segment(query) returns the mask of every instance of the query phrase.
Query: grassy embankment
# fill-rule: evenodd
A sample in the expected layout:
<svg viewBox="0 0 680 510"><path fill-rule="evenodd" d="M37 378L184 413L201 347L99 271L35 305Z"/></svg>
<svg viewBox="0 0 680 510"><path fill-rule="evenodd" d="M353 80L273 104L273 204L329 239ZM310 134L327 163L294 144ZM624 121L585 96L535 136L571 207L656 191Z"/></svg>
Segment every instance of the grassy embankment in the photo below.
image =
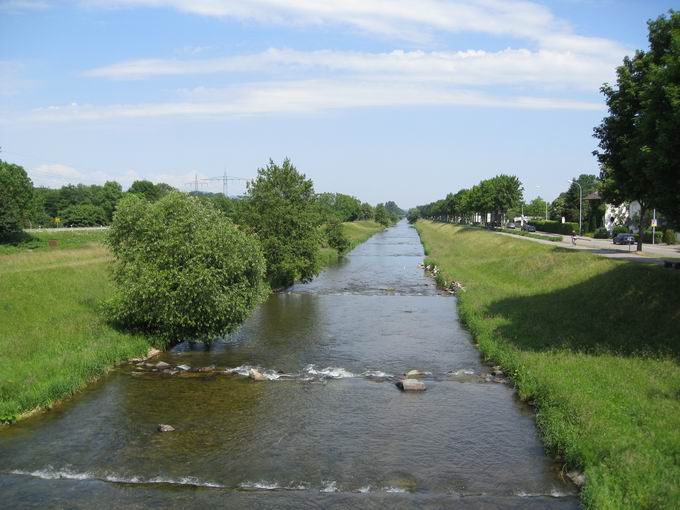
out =
<svg viewBox="0 0 680 510"><path fill-rule="evenodd" d="M120 361L147 352L150 342L145 338L116 331L106 324L98 310L99 304L112 290L106 267L111 258L101 241L104 232L81 231L52 234L42 233L35 235L36 240L29 242L33 250L20 246L0 245L0 370L0 421L12 420L33 409L49 407L53 402L70 395ZM47 237L59 240L58 248L47 249Z"/></svg>
<svg viewBox="0 0 680 510"><path fill-rule="evenodd" d="M350 247L349 251L369 238L376 233L383 230L383 226L376 222L368 220L343 223L343 229L345 236L350 240ZM337 250L329 247L322 247L320 255L322 268L328 266L338 261L340 256Z"/></svg>
<svg viewBox="0 0 680 510"><path fill-rule="evenodd" d="M648 509L679 508L680 499L680 272L662 267L616 261L581 252L529 242L482 231L422 221L417 226L431 263L439 265L446 280L456 279L467 288L458 297L460 317L470 329L485 358L503 366L513 377L520 396L534 404L538 426L549 451L562 457L567 467L584 470L587 479L581 495L586 507L606 509Z"/></svg>
<svg viewBox="0 0 680 510"><path fill-rule="evenodd" d="M12 421L33 410L50 407L55 401L71 395L121 361L144 354L150 346L150 339L115 330L105 322L99 309L102 301L108 297L112 289L108 271L110 256L103 244L104 231L35 232L12 243L0 244L0 373L0 422ZM354 247L383 228L374 222L358 222L343 226ZM58 247L49 247L48 239L58 240ZM337 252L333 249L329 261L338 260Z"/></svg>

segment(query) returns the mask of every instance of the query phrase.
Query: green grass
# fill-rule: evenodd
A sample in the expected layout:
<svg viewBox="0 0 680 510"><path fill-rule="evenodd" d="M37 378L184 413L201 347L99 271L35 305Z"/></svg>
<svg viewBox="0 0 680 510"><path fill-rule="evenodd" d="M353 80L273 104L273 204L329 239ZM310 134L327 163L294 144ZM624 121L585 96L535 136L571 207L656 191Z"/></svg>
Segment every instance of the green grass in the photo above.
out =
<svg viewBox="0 0 680 510"><path fill-rule="evenodd" d="M43 251L59 249L77 248L85 246L91 246L102 242L105 236L106 230L77 230L62 229L56 230L37 232L21 232L9 235L0 239L0 255L14 253L19 253L29 251ZM56 241L56 246L49 247L49 240Z"/></svg>
<svg viewBox="0 0 680 510"><path fill-rule="evenodd" d="M680 271L654 266L606 259L592 254L523 241L482 231L421 221L416 224L431 261L439 265L447 280L458 280L468 289L457 297L460 315L488 360L501 364L513 377L520 396L535 405L537 424L549 451L564 458L565 469L578 468L585 472L587 482L581 493L584 504L591 509L667 509L680 507L680 290Z"/></svg>
<svg viewBox="0 0 680 510"><path fill-rule="evenodd" d="M342 224L344 233L350 241L350 250L364 242L377 232L384 230L384 227L377 222L363 220L365 221L347 222ZM321 268L326 267L337 262L341 257L337 250L324 245L320 251Z"/></svg>
<svg viewBox="0 0 680 510"><path fill-rule="evenodd" d="M121 361L146 352L150 342L142 337L122 333L111 328L104 322L97 308L100 301L108 296L111 288L107 270L109 255L102 245L93 245L80 248L18 253L0 256L0 377L0 421L12 421L28 411L48 407L55 401L71 395Z"/></svg>
<svg viewBox="0 0 680 510"><path fill-rule="evenodd" d="M498 231L514 235L538 239L554 242L562 242L562 236L556 235L550 235L538 234L517 229L518 230L512 229L502 228Z"/></svg>

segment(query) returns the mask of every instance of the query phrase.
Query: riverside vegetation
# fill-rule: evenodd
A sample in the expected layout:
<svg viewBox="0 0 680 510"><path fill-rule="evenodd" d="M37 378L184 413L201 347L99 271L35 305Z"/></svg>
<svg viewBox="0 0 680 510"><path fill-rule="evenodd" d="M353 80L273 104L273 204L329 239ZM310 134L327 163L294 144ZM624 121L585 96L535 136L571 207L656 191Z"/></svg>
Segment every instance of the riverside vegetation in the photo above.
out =
<svg viewBox="0 0 680 510"><path fill-rule="evenodd" d="M326 265L336 260L343 252L385 227L374 221L339 224L336 218L344 213L331 214L330 227L322 228L318 202L311 182L286 160L281 167L271 162L262 169L236 213L235 223L212 203L171 190L155 201L132 193L118 201L110 230L27 234L12 232L0 248L0 346L6 354L0 361L0 421L12 421L32 409L49 407L54 401L69 395L122 360L145 353L151 345L164 346L185 339L211 341L235 329L267 294L270 288L311 279ZM46 236L55 237L58 247L49 247Z"/></svg>
<svg viewBox="0 0 680 510"><path fill-rule="evenodd" d="M680 379L680 329L680 273L655 266L616 261L591 254L518 240L486 231L420 220L416 225L428 257L427 263L436 264L441 270L439 278L461 282L467 290L458 294L459 315L472 333L485 359L502 366L513 378L521 398L535 405L537 423L548 449L564 460L565 470L580 469L586 474L581 498L587 507L609 509L672 509L680 500Z"/></svg>

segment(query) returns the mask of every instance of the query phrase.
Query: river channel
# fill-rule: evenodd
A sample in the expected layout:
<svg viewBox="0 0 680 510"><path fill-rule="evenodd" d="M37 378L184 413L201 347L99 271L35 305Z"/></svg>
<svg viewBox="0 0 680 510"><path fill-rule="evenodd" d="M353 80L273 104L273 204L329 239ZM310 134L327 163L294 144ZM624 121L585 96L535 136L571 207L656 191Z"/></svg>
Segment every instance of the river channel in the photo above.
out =
<svg viewBox="0 0 680 510"><path fill-rule="evenodd" d="M544 453L530 409L517 399L511 386L484 380L488 371L457 318L455 297L441 294L419 266L424 253L415 230L403 222L369 239L313 281L273 295L230 337L209 347L183 344L153 360L170 364L165 373L150 366L123 365L61 406L0 431L0 505L4 508L434 508L579 508L576 489L559 478L559 467ZM425 372L425 393L400 393L393 381L412 368ZM254 366L269 380L257 382L245 376ZM172 424L174 432L158 433L159 423Z"/></svg>

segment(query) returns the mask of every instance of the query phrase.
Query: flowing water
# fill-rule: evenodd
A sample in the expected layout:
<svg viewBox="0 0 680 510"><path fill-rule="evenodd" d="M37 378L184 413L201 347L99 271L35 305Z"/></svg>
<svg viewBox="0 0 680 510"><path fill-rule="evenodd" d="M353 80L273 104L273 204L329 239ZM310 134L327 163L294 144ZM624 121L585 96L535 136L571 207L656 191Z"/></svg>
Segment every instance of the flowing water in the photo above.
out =
<svg viewBox="0 0 680 510"><path fill-rule="evenodd" d="M370 239L311 283L271 296L233 336L208 348L183 344L158 358L172 365L164 372L151 366L125 365L54 410L0 431L0 505L4 508L192 508L196 507L261 508L577 508L576 489L559 478L559 468L544 454L530 410L516 398L510 386L485 380L487 370L457 319L455 297L441 295L419 267L424 255L416 232L404 222ZM393 385L396 378L412 368L425 372L425 393L402 393ZM255 366L268 380L256 382L246 376ZM159 423L174 425L176 432L157 433Z"/></svg>

